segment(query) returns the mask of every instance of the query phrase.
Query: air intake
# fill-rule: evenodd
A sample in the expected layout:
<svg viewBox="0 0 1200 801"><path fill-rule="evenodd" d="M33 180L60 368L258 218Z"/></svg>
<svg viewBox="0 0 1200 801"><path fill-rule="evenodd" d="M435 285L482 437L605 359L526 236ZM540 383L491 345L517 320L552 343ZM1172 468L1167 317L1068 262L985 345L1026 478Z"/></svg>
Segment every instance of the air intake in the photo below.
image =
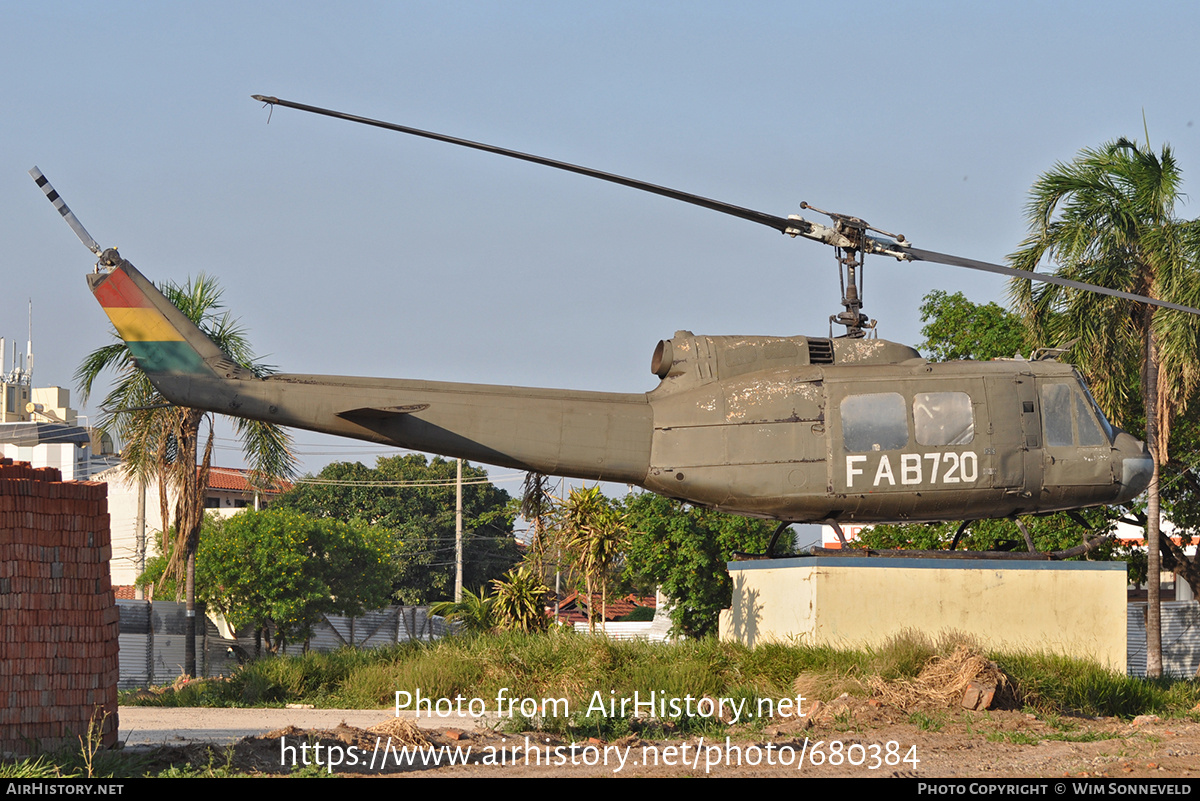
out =
<svg viewBox="0 0 1200 801"><path fill-rule="evenodd" d="M834 364L834 352L832 340L826 339L808 338L809 360L810 364Z"/></svg>

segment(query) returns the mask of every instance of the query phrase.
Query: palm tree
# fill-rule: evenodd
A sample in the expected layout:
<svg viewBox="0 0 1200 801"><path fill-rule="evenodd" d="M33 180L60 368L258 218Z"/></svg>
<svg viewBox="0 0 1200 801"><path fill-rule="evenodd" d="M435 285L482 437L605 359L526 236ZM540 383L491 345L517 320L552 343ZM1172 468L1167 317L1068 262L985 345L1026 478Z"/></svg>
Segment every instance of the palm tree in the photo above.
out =
<svg viewBox="0 0 1200 801"><path fill-rule="evenodd" d="M76 371L76 379L85 404L102 374L113 373L117 381L102 403L105 412L98 426L123 442L122 454L125 473L142 485L152 478L158 479L163 553L170 560L164 576L185 580L189 630L185 645L185 672L195 676L194 629L195 590L194 571L213 444L212 421L202 454L199 447L202 425L208 415L204 411L169 405L138 367L129 348L113 330L114 343L91 352ZM270 369L256 363L244 332L223 308L220 287L204 274L180 287L169 283L162 288L164 295L207 334L229 358L258 375L266 375ZM247 462L251 465L251 484L263 488L292 472L294 463L290 436L282 427L234 418ZM174 490L178 499L174 513L175 543L167 543L170 515L168 493Z"/></svg>
<svg viewBox="0 0 1200 801"><path fill-rule="evenodd" d="M496 623L500 629L528 632L544 631L549 623L545 609L545 600L548 589L537 574L525 564L513 568L501 578L493 579L492 584L496 591L494 609Z"/></svg>
<svg viewBox="0 0 1200 801"><path fill-rule="evenodd" d="M496 596L489 596L482 586L476 594L464 587L462 601L443 601L432 604L429 610L430 614L443 617L447 622L461 624L463 631L473 634L489 633L496 625L496 616L495 612Z"/></svg>
<svg viewBox="0 0 1200 801"><path fill-rule="evenodd" d="M1177 219L1173 210L1180 197L1180 172L1168 145L1158 155L1148 146L1122 139L1095 149L1085 149L1069 164L1058 163L1034 183L1027 208L1030 235L1010 258L1014 267L1032 271L1044 255L1053 260L1064 277L1195 307L1200 296L1200 222ZM1183 409L1200 380L1200 324L1192 315L1090 293L1015 281L1012 291L1038 340L1053 344L1079 339L1072 352L1106 411L1118 422L1145 414L1146 440L1155 465L1148 491L1146 538L1148 554L1147 674L1160 677L1162 669L1159 613L1160 525L1159 471L1168 458L1168 441L1173 418Z"/></svg>
<svg viewBox="0 0 1200 801"><path fill-rule="evenodd" d="M573 489L563 504L563 534L566 539L566 546L575 556L584 578L588 597L589 631L594 632L594 616L592 606L595 588L599 584L601 595L601 624L604 628L607 611L607 594L608 574L615 563L625 542L627 530L623 517L616 511L598 487Z"/></svg>
<svg viewBox="0 0 1200 801"><path fill-rule="evenodd" d="M541 473L529 471L525 475L519 509L520 515L533 526L533 536L530 544L537 572L542 574L545 546L545 524L552 500L549 490L549 478Z"/></svg>

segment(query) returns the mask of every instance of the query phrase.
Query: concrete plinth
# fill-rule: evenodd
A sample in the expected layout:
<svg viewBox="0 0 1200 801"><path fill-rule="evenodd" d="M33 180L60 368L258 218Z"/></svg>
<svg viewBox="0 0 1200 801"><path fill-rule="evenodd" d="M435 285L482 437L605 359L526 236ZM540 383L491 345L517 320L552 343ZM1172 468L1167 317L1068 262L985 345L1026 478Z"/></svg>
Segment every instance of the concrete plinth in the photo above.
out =
<svg viewBox="0 0 1200 801"><path fill-rule="evenodd" d="M951 631L965 632L993 649L1045 651L1094 660L1124 674L1126 667L1126 568L1122 562L1053 562L840 557L817 557L729 563L734 588L732 605L720 618L720 638L740 641L750 646L764 642L796 642L837 645L875 645L908 628L934 636Z"/></svg>

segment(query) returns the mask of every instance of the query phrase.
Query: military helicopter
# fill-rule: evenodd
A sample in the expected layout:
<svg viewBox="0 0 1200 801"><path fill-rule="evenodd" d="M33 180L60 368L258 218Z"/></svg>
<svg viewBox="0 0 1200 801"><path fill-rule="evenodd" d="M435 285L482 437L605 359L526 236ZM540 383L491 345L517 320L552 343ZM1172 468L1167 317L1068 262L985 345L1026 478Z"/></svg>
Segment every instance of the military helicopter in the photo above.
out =
<svg viewBox="0 0 1200 801"><path fill-rule="evenodd" d="M865 254L947 264L1072 287L1198 314L1198 310L1115 290L911 247L902 235L889 234L855 217L812 209L833 221L827 226L795 215L777 216L605 172L503 148L262 95L252 96L264 102L464 146L605 180L728 214L834 247L843 287L843 310L829 319L846 330L842 337L705 336L682 330L655 345L650 368L660 383L647 393L607 393L398 379L286 374L257 377L231 360L115 249L101 250L35 166L30 173L87 247L100 258L88 284L144 372L165 398L173 404L511 468L580 479L632 484L697 506L780 521L775 538L791 523L831 522L845 545L840 523L915 522L1012 518L1024 533L1031 558L1065 558L1096 546L1099 537L1057 554L1038 554L1018 516L1128 502L1147 489L1153 466L1144 443L1108 423L1079 374L1052 351L1014 359L928 363L913 347L865 336L875 323L862 313L861 270Z"/></svg>

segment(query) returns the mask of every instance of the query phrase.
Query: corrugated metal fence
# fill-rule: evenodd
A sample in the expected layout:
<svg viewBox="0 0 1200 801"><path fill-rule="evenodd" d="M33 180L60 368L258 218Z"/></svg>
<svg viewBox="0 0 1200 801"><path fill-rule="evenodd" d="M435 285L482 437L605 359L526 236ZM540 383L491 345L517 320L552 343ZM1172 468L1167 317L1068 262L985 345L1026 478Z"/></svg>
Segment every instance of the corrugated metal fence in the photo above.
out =
<svg viewBox="0 0 1200 801"><path fill-rule="evenodd" d="M655 642L664 642L669 640L670 620L664 616L653 621L643 622L608 622L602 627L598 622L595 627L596 634L605 636L613 640L645 640ZM578 622L573 624L573 628L578 634L589 634L587 622Z"/></svg>
<svg viewBox="0 0 1200 801"><path fill-rule="evenodd" d="M158 601L117 600L120 617L119 650L119 689L132 689L171 682L183 673L186 624L186 606L182 603ZM205 677L229 674L238 663L231 649L237 642L220 637L216 627L202 616L203 625L200 629L196 646L197 672Z"/></svg>
<svg viewBox="0 0 1200 801"><path fill-rule="evenodd" d="M358 618L348 618L340 616L325 616L315 628L309 642L309 648L321 651L330 651L347 646L374 648L414 640L431 640L440 638L449 633L449 628L441 617L429 615L427 606L394 606L385 609L368 612Z"/></svg>
<svg viewBox="0 0 1200 801"><path fill-rule="evenodd" d="M1195 677L1200 666L1200 601L1186 601L1162 602L1161 607L1161 633L1164 675L1187 678ZM1130 603L1127 612L1127 670L1130 675L1144 676L1146 669L1146 649L1145 622L1147 603Z"/></svg>
<svg viewBox="0 0 1200 801"><path fill-rule="evenodd" d="M184 603L158 601L119 600L120 624L119 647L120 689L133 689L171 682L183 673L186 617ZM394 606L351 619L339 616L325 616L316 627L307 645L308 649L324 652L347 646L371 648L414 640L433 640L446 635L450 630L442 618L428 615L428 607ZM239 664L237 649L246 657L255 653L253 632L240 632L237 641L222 637L217 627L206 618L200 617L203 622L196 645L197 671L201 677L228 676ZM300 653L306 644L300 643L285 647L284 652Z"/></svg>

